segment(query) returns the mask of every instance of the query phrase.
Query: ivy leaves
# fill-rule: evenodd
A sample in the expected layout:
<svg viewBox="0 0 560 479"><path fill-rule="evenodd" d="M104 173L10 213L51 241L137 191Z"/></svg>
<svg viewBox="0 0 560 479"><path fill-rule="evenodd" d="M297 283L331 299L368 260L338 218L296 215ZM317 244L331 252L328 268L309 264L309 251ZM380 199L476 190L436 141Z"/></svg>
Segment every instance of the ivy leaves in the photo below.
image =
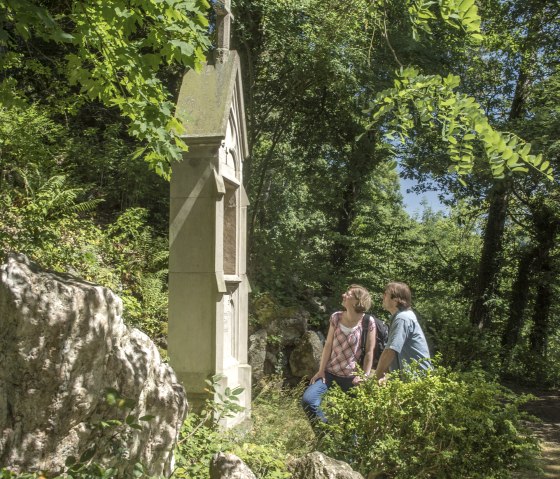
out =
<svg viewBox="0 0 560 479"><path fill-rule="evenodd" d="M11 0L0 2L6 21L0 32L0 46L8 47L6 53L0 53L2 59L22 41L29 42L37 38L66 46L64 72L70 85L79 87L79 94L91 101L101 101L105 106L116 108L128 119L128 132L145 146L137 151L160 176L169 177L171 161L179 159L186 146L179 136L183 132L182 125L174 117L174 106L167 88L161 78L162 71L175 65L198 69L205 59L205 52L210 45L207 35L208 24L205 14L209 6L207 0L116 0L109 2L98 0L73 1L69 7L63 10L51 11L29 0ZM18 97L17 86L12 82L3 82L0 92L0 102L6 104Z"/></svg>

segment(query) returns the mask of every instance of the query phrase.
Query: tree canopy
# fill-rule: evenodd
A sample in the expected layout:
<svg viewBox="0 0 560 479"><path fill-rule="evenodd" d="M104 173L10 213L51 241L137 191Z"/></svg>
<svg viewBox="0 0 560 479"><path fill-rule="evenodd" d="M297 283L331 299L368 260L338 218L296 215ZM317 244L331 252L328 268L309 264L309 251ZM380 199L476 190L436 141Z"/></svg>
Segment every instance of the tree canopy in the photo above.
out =
<svg viewBox="0 0 560 479"><path fill-rule="evenodd" d="M143 155L149 166L162 176L169 176L171 162L180 159L181 152L187 148L181 139L182 125L174 116L174 104L166 80L170 67L198 68L205 59L205 52L209 46L206 11L209 5L205 0L192 1L170 0L117 0L109 2L97 0L58 2L23 0L1 0L0 5L0 70L2 77L0 85L0 102L5 105L33 103L37 98L39 88L46 87L55 98L56 107L63 113L71 115L86 102L99 101L109 108L116 108L127 120L127 132L142 143L135 155ZM29 76L36 77L29 82Z"/></svg>

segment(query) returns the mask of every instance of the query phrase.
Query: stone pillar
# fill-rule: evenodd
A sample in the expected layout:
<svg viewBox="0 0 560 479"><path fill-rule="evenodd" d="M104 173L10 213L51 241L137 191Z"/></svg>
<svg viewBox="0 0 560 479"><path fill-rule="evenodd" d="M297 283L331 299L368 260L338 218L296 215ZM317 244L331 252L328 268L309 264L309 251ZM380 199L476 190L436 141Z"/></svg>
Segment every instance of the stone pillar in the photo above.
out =
<svg viewBox="0 0 560 479"><path fill-rule="evenodd" d="M168 349L172 366L185 387L189 404L199 405L206 396L204 392L206 378L216 374L223 374L222 388L244 387L240 404L247 409L235 418L224 421L227 427L240 422L250 413L251 374L247 356L248 330L248 294L250 289L246 273L246 228L248 199L242 184L243 161L247 152L238 56L234 53L223 63L207 65L202 73L189 72L184 79L178 103L178 112L186 117L185 126L189 134L183 138L190 148L182 162L174 165L171 180L169 290L169 330Z"/></svg>

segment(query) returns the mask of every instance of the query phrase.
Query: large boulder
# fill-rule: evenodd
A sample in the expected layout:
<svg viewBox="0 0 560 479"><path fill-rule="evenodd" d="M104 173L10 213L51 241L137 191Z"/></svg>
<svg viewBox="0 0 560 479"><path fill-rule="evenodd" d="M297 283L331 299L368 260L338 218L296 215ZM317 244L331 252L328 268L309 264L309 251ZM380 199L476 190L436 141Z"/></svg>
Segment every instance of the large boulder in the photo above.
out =
<svg viewBox="0 0 560 479"><path fill-rule="evenodd" d="M100 446L96 460L118 468L124 476L132 477L132 464L141 462L150 475L169 475L172 467L172 453L187 407L184 390L170 367L162 362L157 348L145 334L124 325L122 318L122 301L108 289L67 275L43 271L23 255L9 255L8 260L0 269L0 464L16 471L45 471L53 475L63 469L66 459L71 456L79 457L94 444L109 444L106 451ZM116 429L95 427L103 420L124 419L129 412L135 420L148 414L155 417L149 421L139 420L141 430L130 428L112 440ZM113 406L105 398L105 390L113 389L113 399L124 396L136 404L131 411Z"/></svg>
<svg viewBox="0 0 560 479"><path fill-rule="evenodd" d="M284 308L278 312L266 327L269 337L273 337L278 342L280 347L283 348L296 345L306 331L309 317L309 313L303 309L297 308Z"/></svg>
<svg viewBox="0 0 560 479"><path fill-rule="evenodd" d="M264 376L265 364L267 353L267 330L262 329L249 336L248 361L251 367L252 378L253 384L257 384Z"/></svg>
<svg viewBox="0 0 560 479"><path fill-rule="evenodd" d="M292 479L364 479L362 475L354 470L346 463L329 457L320 452L315 451L291 462L288 466L292 474Z"/></svg>
<svg viewBox="0 0 560 479"><path fill-rule="evenodd" d="M310 378L318 371L320 363L323 348L323 344L319 335L319 334L314 331L308 331L302 337L296 347L292 352L289 359L290 368L293 375L297 377L306 377Z"/></svg>
<svg viewBox="0 0 560 479"><path fill-rule="evenodd" d="M256 479L255 475L249 468L240 458L233 454L219 452L213 456L210 466L210 479Z"/></svg>

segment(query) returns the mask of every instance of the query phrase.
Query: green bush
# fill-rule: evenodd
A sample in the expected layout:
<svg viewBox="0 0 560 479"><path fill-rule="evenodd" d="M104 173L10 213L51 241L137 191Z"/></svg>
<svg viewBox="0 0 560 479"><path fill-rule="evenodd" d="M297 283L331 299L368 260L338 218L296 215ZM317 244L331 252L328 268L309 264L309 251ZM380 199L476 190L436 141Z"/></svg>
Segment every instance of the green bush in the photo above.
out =
<svg viewBox="0 0 560 479"><path fill-rule="evenodd" d="M392 478L508 478L513 470L531 465L538 450L537 442L522 425L523 416L517 407L527 399L516 395L485 377L483 372L457 373L438 366L434 371L420 377L393 377L381 388L376 381L367 381L347 395L338 388L332 388L326 397L325 408L329 421L325 427L324 450L328 455L344 460L366 476L369 472L383 473Z"/></svg>
<svg viewBox="0 0 560 479"><path fill-rule="evenodd" d="M202 413L189 415L182 429L178 446L175 452L177 466L172 478L207 479L211 457L219 451L232 453L241 458L259 479L283 479L290 476L286 464L288 456L299 456L314 450L315 438L300 405L302 386L291 389L282 386L282 378L275 376L264 382L257 398L253 401L251 426L249 430L245 427L228 431L221 430L217 420L239 409L234 393L238 390L230 391L229 395L224 394L217 402L210 399L216 388L216 380L207 382L211 393Z"/></svg>
<svg viewBox="0 0 560 479"><path fill-rule="evenodd" d="M248 442L244 442L236 447L232 448L231 452L243 460L255 475L258 479L286 479L291 477L291 473L288 471L286 463L286 456L278 449L277 444L256 444Z"/></svg>

